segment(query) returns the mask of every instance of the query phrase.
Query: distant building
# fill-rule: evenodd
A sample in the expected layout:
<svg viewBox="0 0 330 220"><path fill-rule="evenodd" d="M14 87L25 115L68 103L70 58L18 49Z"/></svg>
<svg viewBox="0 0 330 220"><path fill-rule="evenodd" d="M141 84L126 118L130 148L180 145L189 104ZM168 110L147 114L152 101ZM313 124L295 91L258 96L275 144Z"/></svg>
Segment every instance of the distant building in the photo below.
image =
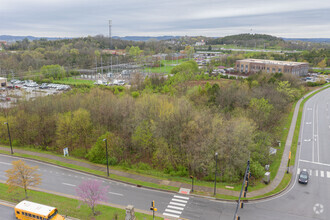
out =
<svg viewBox="0 0 330 220"><path fill-rule="evenodd" d="M114 50L105 49L101 51L106 54L119 55L126 55L126 51L122 49L118 49Z"/></svg>
<svg viewBox="0 0 330 220"><path fill-rule="evenodd" d="M197 42L196 41L195 46L204 46L205 44L204 40L199 41L201 42Z"/></svg>
<svg viewBox="0 0 330 220"><path fill-rule="evenodd" d="M235 67L237 72L246 73L255 73L259 72L268 73L288 73L299 76L303 76L308 74L309 64L304 62L279 61L273 60L251 59L246 59L242 60L237 60L236 63Z"/></svg>

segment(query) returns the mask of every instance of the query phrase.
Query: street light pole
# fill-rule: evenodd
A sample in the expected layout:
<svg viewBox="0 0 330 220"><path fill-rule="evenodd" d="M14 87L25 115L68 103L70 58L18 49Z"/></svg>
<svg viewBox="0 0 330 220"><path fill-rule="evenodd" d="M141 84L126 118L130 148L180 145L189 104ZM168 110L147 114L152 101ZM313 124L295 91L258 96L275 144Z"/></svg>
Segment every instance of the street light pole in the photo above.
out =
<svg viewBox="0 0 330 220"><path fill-rule="evenodd" d="M11 140L10 131L8 122L5 122L3 123L7 125L9 139L11 150L11 154L13 154L13 152Z"/></svg>
<svg viewBox="0 0 330 220"><path fill-rule="evenodd" d="M104 142L105 140L106 148L106 154L107 168L107 175L109 178L109 171L108 158L108 154L107 143L107 139L103 139Z"/></svg>
<svg viewBox="0 0 330 220"><path fill-rule="evenodd" d="M215 173L214 188L214 196L216 196L216 184L217 170L217 160L218 154L216 151L215 156L215 163L216 161L215 169Z"/></svg>
<svg viewBox="0 0 330 220"><path fill-rule="evenodd" d="M191 175L190 177L192 180L192 188L191 192L194 192L194 176Z"/></svg>

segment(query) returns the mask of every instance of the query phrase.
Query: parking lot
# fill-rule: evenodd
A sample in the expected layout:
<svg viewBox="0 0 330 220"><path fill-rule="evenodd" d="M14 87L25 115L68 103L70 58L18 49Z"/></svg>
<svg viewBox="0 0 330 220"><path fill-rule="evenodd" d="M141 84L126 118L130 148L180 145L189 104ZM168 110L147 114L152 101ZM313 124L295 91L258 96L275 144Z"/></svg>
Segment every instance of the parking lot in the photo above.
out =
<svg viewBox="0 0 330 220"><path fill-rule="evenodd" d="M67 85L57 84L46 84L48 83L38 84L30 80L26 81L15 80L11 80L7 87L2 87L0 91L0 108L7 108L11 107L16 104L20 100L32 100L38 97L46 96L51 95L57 94L71 89L71 87Z"/></svg>

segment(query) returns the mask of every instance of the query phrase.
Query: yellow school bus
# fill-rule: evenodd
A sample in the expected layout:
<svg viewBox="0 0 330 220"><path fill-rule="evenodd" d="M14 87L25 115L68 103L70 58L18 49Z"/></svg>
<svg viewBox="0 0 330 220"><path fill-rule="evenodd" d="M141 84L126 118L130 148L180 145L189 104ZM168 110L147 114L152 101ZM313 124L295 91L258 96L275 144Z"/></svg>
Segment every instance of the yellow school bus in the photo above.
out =
<svg viewBox="0 0 330 220"><path fill-rule="evenodd" d="M65 218L58 214L58 210L54 207L52 207L32 202L24 200L23 200L15 206L15 213L16 219L23 220L64 220Z"/></svg>

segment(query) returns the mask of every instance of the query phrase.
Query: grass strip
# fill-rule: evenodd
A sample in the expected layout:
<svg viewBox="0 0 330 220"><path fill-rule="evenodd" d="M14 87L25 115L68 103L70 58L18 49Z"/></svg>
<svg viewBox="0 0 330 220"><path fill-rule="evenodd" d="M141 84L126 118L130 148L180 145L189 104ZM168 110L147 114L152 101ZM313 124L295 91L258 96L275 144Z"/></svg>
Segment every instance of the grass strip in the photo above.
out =
<svg viewBox="0 0 330 220"><path fill-rule="evenodd" d="M28 190L28 200L34 202L38 203L52 206L56 207L61 215L65 216L65 215L81 219L94 219L98 220L119 219L125 219L125 210L104 205L97 205L95 210L98 214L95 218L92 214L91 209L84 204L80 201L75 199L68 198L61 196L51 194L32 190ZM8 190L8 185L0 183L0 199L15 203L17 203L24 199L24 190L21 188L19 188L13 192L9 193ZM137 219L154 219L149 215L135 212ZM155 219L161 219L163 218L157 217Z"/></svg>
<svg viewBox="0 0 330 220"><path fill-rule="evenodd" d="M53 164L69 168L89 173L101 176L106 177L106 173L101 171L91 169L72 164L66 163L63 162L50 159L32 155L17 153L15 153L15 157L16 156L27 158L34 159L47 162ZM120 176L114 174L110 174L111 179L117 180L129 183L136 185L139 185L152 188L165 190L174 191L179 191L179 187L168 186L166 185L161 185L154 183L146 182L126 177ZM0 150L0 153L10 155L10 152Z"/></svg>
<svg viewBox="0 0 330 220"><path fill-rule="evenodd" d="M282 180L278 186L272 191L262 195L249 198L247 199L250 200L258 199L262 198L276 194L280 192L287 187L290 183L292 176L292 175L290 172L288 175L286 172Z"/></svg>

